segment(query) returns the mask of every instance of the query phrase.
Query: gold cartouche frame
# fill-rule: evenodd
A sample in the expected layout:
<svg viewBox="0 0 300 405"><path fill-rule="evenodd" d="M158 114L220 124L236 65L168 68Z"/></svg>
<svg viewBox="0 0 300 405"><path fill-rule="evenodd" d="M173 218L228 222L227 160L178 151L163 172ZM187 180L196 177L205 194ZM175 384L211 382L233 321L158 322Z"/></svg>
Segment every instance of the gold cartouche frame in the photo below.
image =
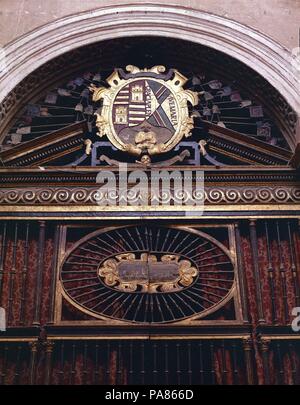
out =
<svg viewBox="0 0 300 405"><path fill-rule="evenodd" d="M149 148L147 154L158 154L167 152L174 148L179 143L183 137L187 137L191 135L191 131L194 127L194 123L193 116L190 116L188 109L188 102L193 106L197 105L199 100L198 93L190 90L184 90L183 87L188 79L178 71L174 69L174 74L173 78L165 81L158 76L166 70L164 66L155 66L150 69L140 69L132 65L128 65L125 69L133 75L138 74L140 75L126 80L120 77L117 68L106 80L110 87L108 88L102 86L98 87L92 84L89 88L93 95L93 101L96 102L102 100L103 102L101 114L96 112L96 125L98 129L98 136L102 137L107 136L111 143L119 150L136 155L140 155L143 151L136 146L137 145L124 143L115 131L112 116L112 110L115 98L121 89L128 84L141 79L150 79L159 83L169 89L175 100L178 122L176 130L172 137L166 142L155 146L155 148ZM141 75L142 72L151 72L159 77L150 77Z"/></svg>

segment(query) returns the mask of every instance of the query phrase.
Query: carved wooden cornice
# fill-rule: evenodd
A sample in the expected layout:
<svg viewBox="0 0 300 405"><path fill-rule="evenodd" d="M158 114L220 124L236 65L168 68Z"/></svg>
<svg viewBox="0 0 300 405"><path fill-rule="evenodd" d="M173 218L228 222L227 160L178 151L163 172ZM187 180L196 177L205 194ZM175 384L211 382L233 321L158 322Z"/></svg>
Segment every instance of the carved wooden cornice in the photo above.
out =
<svg viewBox="0 0 300 405"><path fill-rule="evenodd" d="M287 164L292 157L292 153L289 151L266 143L229 129L220 127L214 124L204 122L204 126L208 128L209 137L207 141L211 149L230 156L240 157L240 160L251 164L274 165Z"/></svg>
<svg viewBox="0 0 300 405"><path fill-rule="evenodd" d="M70 184L90 185L95 183L97 174L103 170L108 170L118 173L119 169L115 166L89 167L85 166L81 167L61 166L49 166L42 169L38 167L23 167L19 168L15 167L0 167L0 187L5 187L9 185L15 186L19 184L19 186L40 185L41 183L45 185ZM191 172L192 175L196 169L205 171L205 180L210 183L227 182L246 184L253 182L259 182L263 184L282 183L286 184L288 182L296 185L300 180L300 173L292 168L281 166L244 166L225 166L218 168L211 166L200 166L198 167L181 165L183 166L176 166L176 170L186 170ZM128 166L128 171L135 170L142 167L136 165ZM174 170L174 166L164 167L167 170ZM144 170L150 177L151 169Z"/></svg>
<svg viewBox="0 0 300 405"><path fill-rule="evenodd" d="M60 130L55 131L50 134L45 135L0 153L0 157L2 165L16 167L41 165L82 148L83 144L83 134L85 130L86 122L80 122L68 126Z"/></svg>
<svg viewBox="0 0 300 405"><path fill-rule="evenodd" d="M91 186L96 184L96 177L99 172L108 170L114 172L118 175L118 167L109 166L99 167L54 167L47 167L42 170L38 167L26 168L0 168L0 189L8 187L28 187L37 185L42 187L51 186ZM295 185L299 184L300 178L300 173L293 169L288 167L278 166L259 166L255 167L243 166L224 166L221 168L216 168L212 166L202 166L198 167L188 166L176 166L176 170L185 170L190 171L192 177L195 173L195 170L203 170L205 174L205 182L208 184L230 184L248 185L252 183L263 186L284 185ZM139 166L128 166L129 171L142 168ZM164 169L172 171L174 166L169 167L164 167ZM152 171L148 169L144 171L150 176Z"/></svg>
<svg viewBox="0 0 300 405"><path fill-rule="evenodd" d="M82 121L24 143L0 153L0 159L3 166L12 167L40 166L54 162L59 158L70 154L78 150L83 149L84 135L87 131L86 126L86 122ZM287 165L292 157L292 152L278 147L270 145L227 128L223 128L205 121L201 121L207 136L207 143L210 149L230 158L234 161L254 165Z"/></svg>

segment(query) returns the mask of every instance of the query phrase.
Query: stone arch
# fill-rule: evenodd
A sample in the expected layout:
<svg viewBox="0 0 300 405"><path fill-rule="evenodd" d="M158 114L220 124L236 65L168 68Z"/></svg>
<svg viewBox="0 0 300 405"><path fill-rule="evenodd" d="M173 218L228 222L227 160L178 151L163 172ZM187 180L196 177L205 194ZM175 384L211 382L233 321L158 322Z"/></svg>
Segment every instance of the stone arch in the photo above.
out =
<svg viewBox="0 0 300 405"><path fill-rule="evenodd" d="M5 59L1 65L5 67L0 82L0 103L12 89L21 81L40 66L58 56L78 47L109 39L147 35L183 39L214 48L244 63L265 78L285 99L297 114L300 109L299 86L296 73L293 69L293 59L291 53L271 38L251 28L229 19L183 6L169 6L154 4L110 6L65 17L40 27L10 43L4 49L3 55ZM296 136L290 143L296 146L297 141Z"/></svg>

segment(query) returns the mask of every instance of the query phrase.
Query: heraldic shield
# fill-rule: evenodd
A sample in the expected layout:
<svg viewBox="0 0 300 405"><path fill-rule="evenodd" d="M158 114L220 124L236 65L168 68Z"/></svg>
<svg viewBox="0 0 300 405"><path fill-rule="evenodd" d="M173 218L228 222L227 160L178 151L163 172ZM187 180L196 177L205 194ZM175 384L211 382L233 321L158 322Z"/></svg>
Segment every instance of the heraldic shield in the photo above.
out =
<svg viewBox="0 0 300 405"><path fill-rule="evenodd" d="M198 103L198 93L182 88L188 79L176 70L172 69L165 75L165 66L156 66L150 69L141 70L134 66L130 65L126 67L127 73L117 68L107 80L109 88L92 86L88 89L93 92L93 101L103 100L102 109L96 113L97 118L96 122L99 137L107 136L114 146L120 150L136 155L154 155L170 151L184 137L188 137L194 126L193 117L189 115L188 102L193 106Z"/></svg>

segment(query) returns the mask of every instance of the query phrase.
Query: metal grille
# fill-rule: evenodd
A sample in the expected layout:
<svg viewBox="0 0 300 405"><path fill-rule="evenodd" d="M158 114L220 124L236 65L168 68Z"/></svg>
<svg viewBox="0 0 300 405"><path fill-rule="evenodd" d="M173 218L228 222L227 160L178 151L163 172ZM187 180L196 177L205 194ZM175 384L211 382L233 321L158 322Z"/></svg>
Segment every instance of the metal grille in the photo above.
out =
<svg viewBox="0 0 300 405"><path fill-rule="evenodd" d="M142 323L162 323L178 321L188 317L203 316L219 308L229 299L234 279L234 268L228 249L212 237L192 228L176 227L151 227L142 225L129 227L111 228L93 233L79 241L67 254L61 269L61 280L66 298L82 310L92 315L108 317L123 321Z"/></svg>
<svg viewBox="0 0 300 405"><path fill-rule="evenodd" d="M176 340L108 341L62 342L56 342L53 362L55 366L52 373L52 383L61 384L85 384L89 383L96 384L174 384L214 384L245 383L245 373L240 372L244 365L244 357L240 341L231 340L211 341L200 340L194 341Z"/></svg>

